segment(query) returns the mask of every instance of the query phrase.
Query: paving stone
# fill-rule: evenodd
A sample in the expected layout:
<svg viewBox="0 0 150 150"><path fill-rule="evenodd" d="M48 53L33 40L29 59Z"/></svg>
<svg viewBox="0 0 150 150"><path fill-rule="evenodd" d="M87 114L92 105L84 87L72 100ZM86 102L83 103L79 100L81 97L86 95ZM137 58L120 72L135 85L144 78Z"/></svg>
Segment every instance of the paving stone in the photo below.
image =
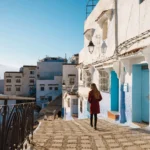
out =
<svg viewBox="0 0 150 150"><path fill-rule="evenodd" d="M87 144L91 142L88 140L81 140L81 143L87 143Z"/></svg>
<svg viewBox="0 0 150 150"><path fill-rule="evenodd" d="M81 147L84 148L91 148L91 144L81 144Z"/></svg>
<svg viewBox="0 0 150 150"><path fill-rule="evenodd" d="M131 147L126 147L125 150L141 150L141 148L136 146L129 146Z"/></svg>
<svg viewBox="0 0 150 150"><path fill-rule="evenodd" d="M112 136L110 135L104 135L103 137L106 139L112 139Z"/></svg>
<svg viewBox="0 0 150 150"><path fill-rule="evenodd" d="M78 146L75 144L67 144L67 148L76 148Z"/></svg>
<svg viewBox="0 0 150 150"><path fill-rule="evenodd" d="M123 148L121 147L117 147L119 148L111 148L111 150L123 150ZM131 150L132 150L132 149L131 148Z"/></svg>
<svg viewBox="0 0 150 150"><path fill-rule="evenodd" d="M132 146L134 144L130 142L126 142L121 144L124 146Z"/></svg>
<svg viewBox="0 0 150 150"><path fill-rule="evenodd" d="M54 143L62 143L64 141L61 139L57 140L53 140Z"/></svg>
<svg viewBox="0 0 150 150"><path fill-rule="evenodd" d="M88 140L90 138L87 136L82 136L81 139Z"/></svg>
<svg viewBox="0 0 150 150"><path fill-rule="evenodd" d="M109 143L114 143L117 142L113 139L107 139L106 142Z"/></svg>
<svg viewBox="0 0 150 150"><path fill-rule="evenodd" d="M55 136L54 139L63 139L65 137L63 136Z"/></svg>
<svg viewBox="0 0 150 150"><path fill-rule="evenodd" d="M138 145L146 144L146 141L135 141L134 143Z"/></svg>
<svg viewBox="0 0 150 150"><path fill-rule="evenodd" d="M119 144L117 143L109 143L109 145L108 143L109 147L113 148L114 147L119 147Z"/></svg>
<svg viewBox="0 0 150 150"><path fill-rule="evenodd" d="M127 142L128 140L124 138L120 139L116 139L120 142Z"/></svg>
<svg viewBox="0 0 150 150"><path fill-rule="evenodd" d="M52 144L52 147L62 147L62 143L58 143L56 144Z"/></svg>
<svg viewBox="0 0 150 150"><path fill-rule="evenodd" d="M150 148L150 144L145 144L147 145L140 145L140 147L146 149Z"/></svg>
<svg viewBox="0 0 150 150"><path fill-rule="evenodd" d="M68 143L77 143L77 140L68 140Z"/></svg>
<svg viewBox="0 0 150 150"><path fill-rule="evenodd" d="M58 148L50 148L47 150L61 150Z"/></svg>
<svg viewBox="0 0 150 150"><path fill-rule="evenodd" d="M67 150L78 150L75 148L66 148L68 149L64 149Z"/></svg>

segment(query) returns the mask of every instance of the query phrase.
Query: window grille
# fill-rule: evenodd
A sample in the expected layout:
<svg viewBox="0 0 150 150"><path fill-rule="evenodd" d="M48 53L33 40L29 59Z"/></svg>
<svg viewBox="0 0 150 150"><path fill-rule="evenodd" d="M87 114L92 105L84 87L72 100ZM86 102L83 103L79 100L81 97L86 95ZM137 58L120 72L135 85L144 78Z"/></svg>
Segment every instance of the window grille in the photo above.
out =
<svg viewBox="0 0 150 150"><path fill-rule="evenodd" d="M99 70L100 77L99 75L100 78L99 81L100 90L104 92L109 92L109 78L110 78L108 73L104 70Z"/></svg>

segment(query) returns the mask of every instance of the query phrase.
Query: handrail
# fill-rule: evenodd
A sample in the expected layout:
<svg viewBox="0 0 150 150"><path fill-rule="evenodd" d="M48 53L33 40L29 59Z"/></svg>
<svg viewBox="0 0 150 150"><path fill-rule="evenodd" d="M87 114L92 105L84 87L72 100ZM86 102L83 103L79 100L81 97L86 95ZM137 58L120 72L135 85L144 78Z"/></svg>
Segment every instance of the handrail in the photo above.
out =
<svg viewBox="0 0 150 150"><path fill-rule="evenodd" d="M15 96L1 95L0 96L0 100L24 100L29 101L27 100L31 101L35 101L35 98L27 97Z"/></svg>
<svg viewBox="0 0 150 150"><path fill-rule="evenodd" d="M6 96L0 96L0 100L4 100L4 105L0 105L0 150L20 150L24 148L24 143L26 140L30 142L33 138L33 131L34 119L34 115L35 103L33 102L28 102L24 103L7 105L7 101L10 100L35 100L35 98L22 97L12 96L8 96L4 95ZM29 138L30 136L31 134L31 139Z"/></svg>

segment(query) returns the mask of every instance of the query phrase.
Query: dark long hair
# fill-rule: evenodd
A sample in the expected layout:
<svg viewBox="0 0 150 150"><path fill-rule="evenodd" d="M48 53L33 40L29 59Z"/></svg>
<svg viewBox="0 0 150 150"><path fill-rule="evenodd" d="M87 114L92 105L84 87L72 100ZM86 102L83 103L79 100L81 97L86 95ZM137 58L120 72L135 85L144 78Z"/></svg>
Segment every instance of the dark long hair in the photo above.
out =
<svg viewBox="0 0 150 150"><path fill-rule="evenodd" d="M100 92L99 92L95 83L92 83L91 86L92 92L93 90L93 94L95 98L95 99L99 99L100 95Z"/></svg>

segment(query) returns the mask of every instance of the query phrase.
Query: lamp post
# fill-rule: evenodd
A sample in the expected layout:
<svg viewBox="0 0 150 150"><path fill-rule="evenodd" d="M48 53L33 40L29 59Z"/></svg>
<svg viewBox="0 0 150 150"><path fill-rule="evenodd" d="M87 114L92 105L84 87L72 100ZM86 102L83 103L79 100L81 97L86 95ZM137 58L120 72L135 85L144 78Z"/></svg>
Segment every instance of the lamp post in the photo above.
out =
<svg viewBox="0 0 150 150"><path fill-rule="evenodd" d="M94 50L94 46L95 46L92 41L90 41L88 46L90 54L91 53L92 54Z"/></svg>

